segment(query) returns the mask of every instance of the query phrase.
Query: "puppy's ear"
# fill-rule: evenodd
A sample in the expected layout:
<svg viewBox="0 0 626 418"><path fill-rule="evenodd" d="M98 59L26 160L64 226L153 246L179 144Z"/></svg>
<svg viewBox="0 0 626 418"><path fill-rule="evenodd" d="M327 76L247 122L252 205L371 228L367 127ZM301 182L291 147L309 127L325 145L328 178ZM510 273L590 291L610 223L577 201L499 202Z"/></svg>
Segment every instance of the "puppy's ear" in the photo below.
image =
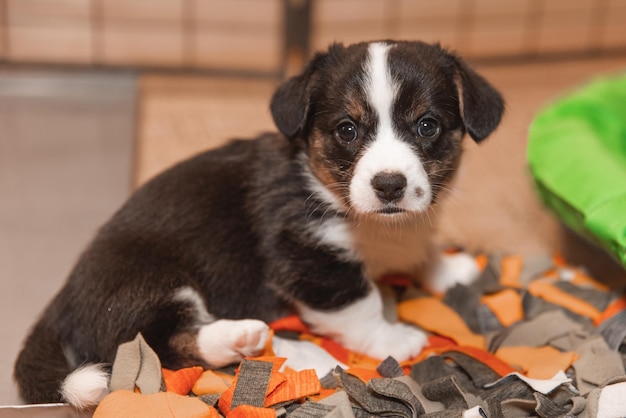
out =
<svg viewBox="0 0 626 418"><path fill-rule="evenodd" d="M473 70L459 58L455 56L456 66L455 82L459 93L459 98L461 114L466 128L471 137L478 143L493 132L500 122L504 109L504 101L500 93L481 76Z"/></svg>
<svg viewBox="0 0 626 418"><path fill-rule="evenodd" d="M311 93L318 72L327 56L324 52L315 56L307 65L302 74L292 77L278 87L271 100L270 109L275 123L277 127L284 136L291 139L298 135L304 127L307 119Z"/></svg>

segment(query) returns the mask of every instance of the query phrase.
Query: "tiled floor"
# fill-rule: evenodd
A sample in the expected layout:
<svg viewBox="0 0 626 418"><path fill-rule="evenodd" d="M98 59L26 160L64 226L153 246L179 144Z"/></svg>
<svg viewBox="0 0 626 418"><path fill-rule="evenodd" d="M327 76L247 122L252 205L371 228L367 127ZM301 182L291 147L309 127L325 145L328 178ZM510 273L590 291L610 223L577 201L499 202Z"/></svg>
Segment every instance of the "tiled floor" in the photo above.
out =
<svg viewBox="0 0 626 418"><path fill-rule="evenodd" d="M77 256L101 223L122 203L130 189L133 142L135 130L135 77L129 74L39 73L0 73L0 319L0 405L19 402L12 384L12 368L15 357L28 329L64 280Z"/></svg>
<svg viewBox="0 0 626 418"><path fill-rule="evenodd" d="M98 227L125 198L132 182L138 184L175 162L202 149L213 147L232 137L248 137L273 128L268 107L274 83L237 80L150 76L140 79L135 174L130 174L135 114L132 76L100 74L43 75L30 73L22 82L12 74L0 74L0 287L0 316L4 319L0 329L0 405L17 402L10 378L13 360L27 328L64 279L81 249ZM445 205L441 223L441 235L445 241L465 246L473 250L518 252L526 255L547 254L557 249L573 254L570 250L584 248L572 261L598 264L608 280L623 286L626 282L625 274L594 251L576 244L576 240L562 232L558 224L537 202L529 182L525 159L526 129L538 109L557 96L598 74L626 69L626 58L548 64L485 68L481 71L504 93L509 104L501 128L481 147L467 141L467 155L457 183L457 190Z"/></svg>

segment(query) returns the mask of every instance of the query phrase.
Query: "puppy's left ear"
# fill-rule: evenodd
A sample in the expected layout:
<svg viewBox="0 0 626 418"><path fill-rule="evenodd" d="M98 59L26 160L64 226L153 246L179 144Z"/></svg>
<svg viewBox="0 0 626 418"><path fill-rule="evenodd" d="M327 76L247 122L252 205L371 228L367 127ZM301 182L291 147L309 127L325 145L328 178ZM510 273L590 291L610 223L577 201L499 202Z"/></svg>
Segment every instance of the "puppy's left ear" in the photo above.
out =
<svg viewBox="0 0 626 418"><path fill-rule="evenodd" d="M308 105L307 92L308 77L304 74L291 78L278 87L271 100L270 107L272 116L277 127L284 136L290 139L298 134L303 126Z"/></svg>
<svg viewBox="0 0 626 418"><path fill-rule="evenodd" d="M493 132L500 122L504 109L504 101L500 93L483 78L460 59L455 56L456 66L455 82L459 93L459 98L461 114L466 128L469 134L476 142L480 142Z"/></svg>
<svg viewBox="0 0 626 418"><path fill-rule="evenodd" d="M302 130L306 123L311 93L316 73L324 58L325 54L319 54L307 65L302 74L292 77L278 87L271 100L270 108L272 116L277 127L283 135L289 139L296 137Z"/></svg>

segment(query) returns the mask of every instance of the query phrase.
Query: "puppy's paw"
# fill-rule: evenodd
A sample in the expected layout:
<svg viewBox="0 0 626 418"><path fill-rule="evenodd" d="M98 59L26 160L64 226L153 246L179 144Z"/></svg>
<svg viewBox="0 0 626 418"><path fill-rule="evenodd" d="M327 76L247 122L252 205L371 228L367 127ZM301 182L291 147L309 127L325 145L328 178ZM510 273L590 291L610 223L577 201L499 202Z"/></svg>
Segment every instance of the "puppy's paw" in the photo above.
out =
<svg viewBox="0 0 626 418"><path fill-rule="evenodd" d="M430 290L436 293L443 293L457 284L468 285L472 283L478 276L480 272L477 264L474 258L468 254L464 253L456 253L458 254L446 255L442 257L431 278L427 284Z"/></svg>
<svg viewBox="0 0 626 418"><path fill-rule="evenodd" d="M199 351L204 360L212 366L216 368L241 361L244 357L260 355L262 352L269 338L269 326L260 320L218 320L210 324L203 326L198 333L198 338L197 342Z"/></svg>
<svg viewBox="0 0 626 418"><path fill-rule="evenodd" d="M240 320L235 322L237 326L236 329L237 338L234 343L234 349L245 357L250 356L256 356L262 354L265 346L269 338L269 326L264 322L257 320Z"/></svg>
<svg viewBox="0 0 626 418"><path fill-rule="evenodd" d="M427 335L414 327L401 323L396 323L392 324L387 323L372 332L370 342L361 350L368 356L380 359L384 359L389 356L393 357L396 361L404 361L416 357L427 343Z"/></svg>

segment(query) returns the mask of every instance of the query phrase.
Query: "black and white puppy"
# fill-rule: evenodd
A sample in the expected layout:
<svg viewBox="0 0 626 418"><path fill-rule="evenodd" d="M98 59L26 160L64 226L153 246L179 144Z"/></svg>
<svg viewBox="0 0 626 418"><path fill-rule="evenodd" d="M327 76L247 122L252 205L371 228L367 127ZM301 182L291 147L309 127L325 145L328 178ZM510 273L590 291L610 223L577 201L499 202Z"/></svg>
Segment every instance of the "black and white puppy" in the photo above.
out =
<svg viewBox="0 0 626 418"><path fill-rule="evenodd" d="M431 209L455 173L460 160L462 138L466 132L477 142L488 136L499 124L504 104L498 92L457 57L432 44L384 41L348 46L336 45L314 57L302 73L278 87L270 106L279 134L265 134L253 140L238 140L178 164L140 188L100 231L80 258L64 287L49 305L27 339L14 369L22 396L26 402L54 402L62 400L84 407L97 403L108 383L108 368L119 344L134 338L140 331L168 369L196 365L216 368L260 352L268 339L267 322L296 311L314 332L333 338L346 347L380 359L390 355L401 361L418 354L426 341L425 333L407 325L387 322L383 317L382 302L374 281L385 273L406 273L439 292L458 282L470 282L477 271L470 257L440 258L432 237Z"/></svg>

